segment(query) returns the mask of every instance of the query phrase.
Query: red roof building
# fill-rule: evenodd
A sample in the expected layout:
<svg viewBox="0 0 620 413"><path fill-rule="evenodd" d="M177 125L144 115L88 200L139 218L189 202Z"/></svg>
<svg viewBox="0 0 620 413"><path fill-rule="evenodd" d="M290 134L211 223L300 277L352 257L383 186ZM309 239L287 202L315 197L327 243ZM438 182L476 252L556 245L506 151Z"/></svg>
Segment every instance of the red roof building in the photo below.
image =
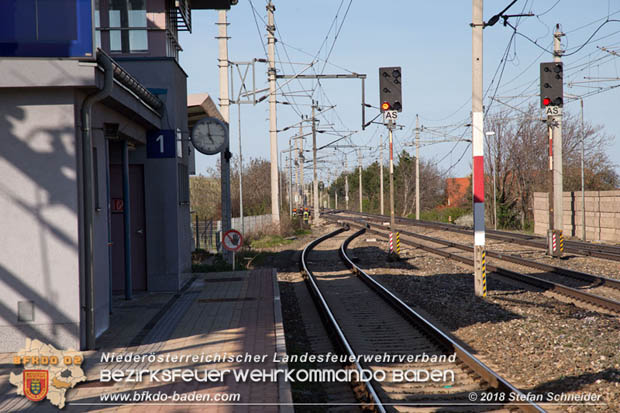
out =
<svg viewBox="0 0 620 413"><path fill-rule="evenodd" d="M466 205L468 197L468 192L471 192L470 181L469 176L464 178L446 178L446 186L447 206L452 207Z"/></svg>

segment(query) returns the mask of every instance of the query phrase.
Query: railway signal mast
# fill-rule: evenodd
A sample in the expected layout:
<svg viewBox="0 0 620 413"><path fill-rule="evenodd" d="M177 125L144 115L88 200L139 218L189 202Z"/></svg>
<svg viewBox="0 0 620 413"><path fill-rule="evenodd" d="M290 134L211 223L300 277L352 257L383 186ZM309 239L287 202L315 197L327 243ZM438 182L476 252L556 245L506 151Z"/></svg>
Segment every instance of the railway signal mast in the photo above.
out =
<svg viewBox="0 0 620 413"><path fill-rule="evenodd" d="M562 51L560 39L564 34L560 32L557 24L554 36L554 62L540 63L540 105L547 117L546 121L549 133L549 211L548 254L554 257L561 257L563 250L563 185L562 178L563 172L562 149L562 124L563 92L563 64L561 60Z"/></svg>
<svg viewBox="0 0 620 413"><path fill-rule="evenodd" d="M395 227L394 208L393 157L393 129L397 120L398 112L402 112L402 74L401 67L381 67L379 71L380 101L380 107L384 117L384 123L388 129L389 139L389 176L390 198L390 240L392 237L392 233ZM394 251L390 249L390 255Z"/></svg>

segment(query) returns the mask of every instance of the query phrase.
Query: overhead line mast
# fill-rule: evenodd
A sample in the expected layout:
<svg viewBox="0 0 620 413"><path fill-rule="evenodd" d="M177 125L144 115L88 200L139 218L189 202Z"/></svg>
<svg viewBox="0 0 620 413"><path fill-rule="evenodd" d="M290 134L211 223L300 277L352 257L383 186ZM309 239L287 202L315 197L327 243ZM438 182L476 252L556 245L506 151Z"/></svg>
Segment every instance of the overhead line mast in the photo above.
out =
<svg viewBox="0 0 620 413"><path fill-rule="evenodd" d="M271 180L271 212L273 224L280 224L280 219L279 212L280 207L278 201L279 197L278 176L278 157L277 134L276 92L276 79L275 56L275 39L274 34L275 30L274 19L274 15L275 7L270 0L266 7L268 14L268 23L267 27L268 37L268 55L269 101L270 123L269 131L270 135L270 156L271 166L270 170Z"/></svg>
<svg viewBox="0 0 620 413"><path fill-rule="evenodd" d="M487 292L486 283L486 271L484 259L485 251L484 170L484 148L483 144L484 130L483 95L483 29L485 24L483 20L483 0L472 0L472 124L472 146L473 170L472 179L474 230L474 290L476 296L485 297Z"/></svg>

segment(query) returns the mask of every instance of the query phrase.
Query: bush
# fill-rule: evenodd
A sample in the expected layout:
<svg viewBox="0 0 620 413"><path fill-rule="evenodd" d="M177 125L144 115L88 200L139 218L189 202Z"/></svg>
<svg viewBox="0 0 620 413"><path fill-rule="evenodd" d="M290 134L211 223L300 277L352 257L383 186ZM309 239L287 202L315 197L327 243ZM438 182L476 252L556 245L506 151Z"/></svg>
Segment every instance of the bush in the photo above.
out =
<svg viewBox="0 0 620 413"><path fill-rule="evenodd" d="M211 253L203 249L197 249L192 252L192 264L200 264L204 262L208 257L212 255Z"/></svg>

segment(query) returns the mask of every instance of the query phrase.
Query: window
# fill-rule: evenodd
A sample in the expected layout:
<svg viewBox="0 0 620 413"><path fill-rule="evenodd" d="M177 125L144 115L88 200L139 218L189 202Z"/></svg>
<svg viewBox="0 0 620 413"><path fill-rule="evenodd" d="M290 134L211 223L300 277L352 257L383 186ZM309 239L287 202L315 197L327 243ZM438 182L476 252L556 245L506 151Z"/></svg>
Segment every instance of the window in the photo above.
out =
<svg viewBox="0 0 620 413"><path fill-rule="evenodd" d="M182 158L183 158L183 149L182 138L182 134L181 130L177 128L176 131L176 151L177 157Z"/></svg>
<svg viewBox="0 0 620 413"><path fill-rule="evenodd" d="M146 0L110 0L109 13L110 37L110 50L114 52L131 53L148 51L148 41L146 11Z"/></svg>

